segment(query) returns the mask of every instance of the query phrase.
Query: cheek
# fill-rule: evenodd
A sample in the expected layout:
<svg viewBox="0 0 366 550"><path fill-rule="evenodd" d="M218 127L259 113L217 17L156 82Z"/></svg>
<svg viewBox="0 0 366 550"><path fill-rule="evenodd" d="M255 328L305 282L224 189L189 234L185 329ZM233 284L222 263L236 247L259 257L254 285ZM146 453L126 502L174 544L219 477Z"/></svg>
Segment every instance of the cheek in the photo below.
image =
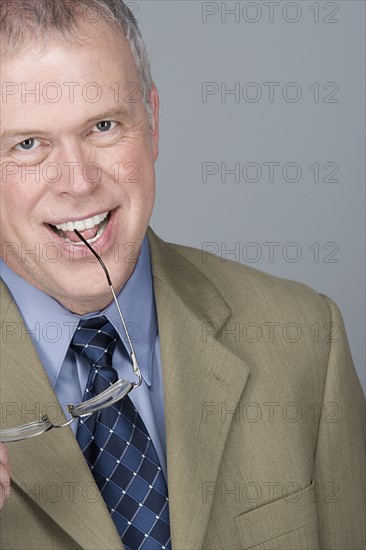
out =
<svg viewBox="0 0 366 550"><path fill-rule="evenodd" d="M102 169L105 173L117 183L137 183L139 173L146 174L151 171L151 166L154 164L153 151L150 137L137 132L136 135L132 135L127 137L121 142L109 148L97 150L94 154L95 161Z"/></svg>
<svg viewBox="0 0 366 550"><path fill-rule="evenodd" d="M13 162L8 162L1 165L1 199L10 203L20 201L24 204L36 205L44 195L47 189L47 181L48 173L46 168L41 164L34 165L16 164Z"/></svg>
<svg viewBox="0 0 366 550"><path fill-rule="evenodd" d="M17 232L21 233L21 226L29 226L32 219L32 214L36 213L36 208L43 194L38 191L37 187L20 175L15 175L4 178L0 187L0 195L1 225L2 233L16 226L18 227Z"/></svg>
<svg viewBox="0 0 366 550"><path fill-rule="evenodd" d="M9 196L9 192L4 192L4 187L2 184L0 192L1 196L0 219L1 219L0 226L1 252L1 256L4 260L4 254L6 257L12 248L12 244L21 240L22 228L25 224L24 217L20 209L16 207L16 202L13 197Z"/></svg>
<svg viewBox="0 0 366 550"><path fill-rule="evenodd" d="M127 196L132 196L141 193L144 189L146 193L150 193L149 189L154 186L154 177L155 179L154 167L144 158L139 157L137 154L131 155L124 159L121 155L110 156L106 163L106 159L99 160L99 165L101 168L101 174L103 179L108 182L108 188L112 191L113 187L116 193Z"/></svg>
<svg viewBox="0 0 366 550"><path fill-rule="evenodd" d="M3 228L3 220L7 219L11 221L14 216L16 216L19 211L19 208L16 208L18 202L20 209L23 202L21 195L19 192L17 183L16 179L8 176L3 178L0 189L1 205L1 218L2 220L1 225Z"/></svg>

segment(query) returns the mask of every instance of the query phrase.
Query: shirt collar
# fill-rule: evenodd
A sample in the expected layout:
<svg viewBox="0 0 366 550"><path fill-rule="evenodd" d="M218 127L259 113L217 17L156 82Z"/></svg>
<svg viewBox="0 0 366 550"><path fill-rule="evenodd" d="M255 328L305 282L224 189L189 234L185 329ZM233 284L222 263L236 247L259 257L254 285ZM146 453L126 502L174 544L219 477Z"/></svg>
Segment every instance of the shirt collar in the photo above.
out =
<svg viewBox="0 0 366 550"><path fill-rule="evenodd" d="M1 276L8 287L21 313L36 350L54 388L74 332L82 317L72 313L61 305L58 301L28 283L9 268L1 259L0 262ZM150 252L147 236L145 236L142 245L141 251L133 273L117 297L131 339L135 350L142 376L147 384L151 386L152 372L152 357L157 330L157 319L152 280ZM127 349L130 352L122 325L114 301L104 311L84 316L83 318L99 315L105 315L115 327Z"/></svg>

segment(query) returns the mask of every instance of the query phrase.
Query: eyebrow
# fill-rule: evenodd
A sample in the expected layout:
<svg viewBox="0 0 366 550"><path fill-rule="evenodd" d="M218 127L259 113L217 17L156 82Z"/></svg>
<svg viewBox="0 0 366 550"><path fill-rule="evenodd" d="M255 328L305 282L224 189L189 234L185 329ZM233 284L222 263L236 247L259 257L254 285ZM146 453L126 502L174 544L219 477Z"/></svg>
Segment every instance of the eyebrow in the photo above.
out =
<svg viewBox="0 0 366 550"><path fill-rule="evenodd" d="M108 111L107 111L98 116L94 116L89 119L85 122L85 125L88 125L93 122L97 120L104 121L102 120L117 118L123 118L131 115L130 111L126 109L119 107Z"/></svg>
<svg viewBox="0 0 366 550"><path fill-rule="evenodd" d="M83 125L87 126L93 122L106 120L121 119L126 117L131 116L131 112L124 108L118 107L118 108L110 110L100 114L95 115L84 122ZM26 136L35 136L44 134L48 134L48 132L40 131L39 129L35 130L29 129L18 129L8 131L6 130L0 134L0 143L16 138L20 138Z"/></svg>

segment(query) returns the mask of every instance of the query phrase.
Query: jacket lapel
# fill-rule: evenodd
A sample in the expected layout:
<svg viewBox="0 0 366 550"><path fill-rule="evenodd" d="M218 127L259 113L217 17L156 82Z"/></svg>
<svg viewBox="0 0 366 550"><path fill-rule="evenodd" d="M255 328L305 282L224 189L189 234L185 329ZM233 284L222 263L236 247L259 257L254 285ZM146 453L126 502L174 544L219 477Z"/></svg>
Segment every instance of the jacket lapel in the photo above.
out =
<svg viewBox="0 0 366 550"><path fill-rule="evenodd" d="M60 430L54 429L36 438L7 444L12 471L12 482L18 486L60 526L81 548L88 549L112 550L123 549L118 533L86 463L71 429L67 427ZM23 327L20 315L5 286L1 282L2 337L1 360L1 388L2 414L2 429L13 427L39 419L39 413L57 414L57 423L67 420L61 414L58 402L29 337Z"/></svg>
<svg viewBox="0 0 366 550"><path fill-rule="evenodd" d="M221 325L230 317L231 311L221 295L200 270L194 266L169 245L163 243L150 230L149 235L162 360L166 425L168 482L172 543L173 548L187 550L201 548L209 516L211 499L205 499L205 490L215 484L230 424L226 417L232 417L249 375L249 367L218 340ZM226 416L225 421L220 417L223 410Z"/></svg>

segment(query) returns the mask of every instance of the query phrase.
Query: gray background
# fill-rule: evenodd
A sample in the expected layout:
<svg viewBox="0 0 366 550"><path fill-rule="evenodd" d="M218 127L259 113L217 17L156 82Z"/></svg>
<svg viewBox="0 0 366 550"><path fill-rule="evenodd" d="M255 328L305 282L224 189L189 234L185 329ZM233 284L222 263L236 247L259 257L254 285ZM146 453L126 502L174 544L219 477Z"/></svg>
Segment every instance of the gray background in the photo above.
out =
<svg viewBox="0 0 366 550"><path fill-rule="evenodd" d="M356 368L365 389L365 286L365 214L364 210L365 90L365 3L361 1L315 2L240 2L146 1L128 2L139 22L151 57L153 73L161 97L161 150L157 168L158 195L151 225L158 235L169 241L203 248L210 242L209 250L267 272L303 282L334 299L342 311ZM213 88L233 89L238 81L240 97L218 93L203 101L202 92L206 82L216 83ZM238 162L245 172L224 178L221 163L232 169ZM202 180L203 163L208 162L217 173ZM270 179L268 162L280 163ZM278 82L271 99L267 82ZM235 9L239 11L225 19L225 11ZM323 339L327 334L321 326L319 336ZM282 171L287 163L297 163L297 167L291 166ZM319 181L314 173L319 162ZM205 17L207 10L219 11ZM254 103L255 93L263 95ZM319 97L314 93L319 85Z"/></svg>

